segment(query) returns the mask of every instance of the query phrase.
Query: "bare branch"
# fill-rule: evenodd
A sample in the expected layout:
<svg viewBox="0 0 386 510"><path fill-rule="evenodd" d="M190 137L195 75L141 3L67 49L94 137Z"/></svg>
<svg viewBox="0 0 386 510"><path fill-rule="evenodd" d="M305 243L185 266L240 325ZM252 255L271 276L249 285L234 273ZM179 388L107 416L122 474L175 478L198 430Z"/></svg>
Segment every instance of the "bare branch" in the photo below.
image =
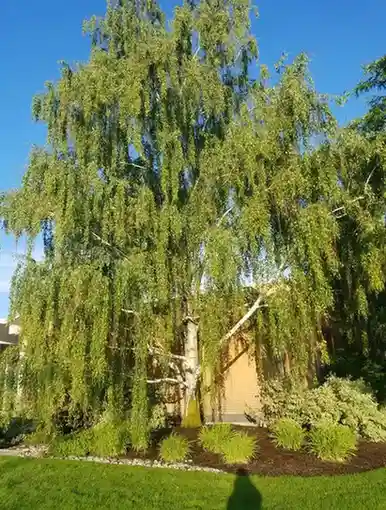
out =
<svg viewBox="0 0 386 510"><path fill-rule="evenodd" d="M193 56L193 58L196 58L198 55L201 49L201 48L202 47L198 46Z"/></svg>
<svg viewBox="0 0 386 510"><path fill-rule="evenodd" d="M274 286L265 292L259 295L259 296L256 300L252 306L248 311L232 328L228 333L222 337L220 341L220 345L224 344L227 341L232 337L257 310L265 307L268 305L263 303L264 299L278 290L279 286Z"/></svg>
<svg viewBox="0 0 386 510"><path fill-rule="evenodd" d="M374 172L375 168L376 167L374 167L367 178L365 184L365 188L367 187L372 176Z"/></svg>
<svg viewBox="0 0 386 510"><path fill-rule="evenodd" d="M198 35L197 48L192 58L193 58L197 57L201 49L200 42L200 35Z"/></svg>
<svg viewBox="0 0 386 510"><path fill-rule="evenodd" d="M130 165L137 168L146 170L146 167L145 166L139 165L133 162L130 162Z"/></svg>
<svg viewBox="0 0 386 510"><path fill-rule="evenodd" d="M168 354L167 356L171 357L170 358L179 360L183 362L188 362L188 360L186 356L173 354Z"/></svg>
<svg viewBox="0 0 386 510"><path fill-rule="evenodd" d="M173 360L177 360L182 362L186 369L189 369L190 365L188 360L185 356L168 353L164 352L163 349L155 347L149 345L148 348L149 353L154 356L157 356L167 359L167 365L179 376L181 376L181 371L179 366Z"/></svg>
<svg viewBox="0 0 386 510"><path fill-rule="evenodd" d="M342 207L339 207L333 210L332 213L333 214L334 214L340 211L345 209L345 206L340 206Z"/></svg>
<svg viewBox="0 0 386 510"><path fill-rule="evenodd" d="M128 309L121 309L121 311L127 314L132 315L138 315L138 313L136 311Z"/></svg>
<svg viewBox="0 0 386 510"><path fill-rule="evenodd" d="M125 258L128 259L127 255L119 248L111 244L111 243L104 239L94 232L92 232L92 235L104 245L116 251L120 254Z"/></svg>
<svg viewBox="0 0 386 510"><path fill-rule="evenodd" d="M217 227L221 225L222 222L231 211L233 210L233 206L232 206L228 208L221 217L218 221L217 223Z"/></svg>
<svg viewBox="0 0 386 510"><path fill-rule="evenodd" d="M242 52L245 48L243 45L239 50L234 60L234 62L237 62Z"/></svg>
<svg viewBox="0 0 386 510"><path fill-rule="evenodd" d="M154 355L157 354L161 356L166 357L173 359L179 360L186 363L188 362L188 358L186 356L169 353L167 353L160 347L148 346L148 347L149 352Z"/></svg>
<svg viewBox="0 0 386 510"><path fill-rule="evenodd" d="M183 320L184 323L189 322L191 322L197 324L200 318L199 316L193 316L187 315Z"/></svg>
<svg viewBox="0 0 386 510"><path fill-rule="evenodd" d="M177 384L187 387L187 385L184 381L172 378L162 378L158 379L152 380L147 380L147 383L150 384L159 384L164 383Z"/></svg>
<svg viewBox="0 0 386 510"><path fill-rule="evenodd" d="M346 207L346 205L344 205L332 210L332 214L334 214L345 209ZM352 204L356 202L364 199L366 197L362 196L360 196L350 201L349 204ZM338 216L341 217L343 216Z"/></svg>
<svg viewBox="0 0 386 510"><path fill-rule="evenodd" d="M243 325L258 309L262 307L263 296L261 294L248 311L232 328L228 333L222 337L220 341L220 345L224 343L232 337Z"/></svg>

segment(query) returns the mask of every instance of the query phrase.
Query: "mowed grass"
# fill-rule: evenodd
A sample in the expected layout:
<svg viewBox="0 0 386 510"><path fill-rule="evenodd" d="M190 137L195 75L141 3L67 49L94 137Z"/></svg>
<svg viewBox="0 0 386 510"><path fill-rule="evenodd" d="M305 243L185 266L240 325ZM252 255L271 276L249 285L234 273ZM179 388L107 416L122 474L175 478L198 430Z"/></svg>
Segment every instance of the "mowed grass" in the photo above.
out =
<svg viewBox="0 0 386 510"><path fill-rule="evenodd" d="M38 460L2 458L0 462L0 510L40 509L73 510L96 509L186 510L201 509L210 510L309 509L372 509L386 509L386 469L351 476L302 478L288 477L277 478L239 477L199 472L180 472L171 470L136 468L121 466L44 459Z"/></svg>

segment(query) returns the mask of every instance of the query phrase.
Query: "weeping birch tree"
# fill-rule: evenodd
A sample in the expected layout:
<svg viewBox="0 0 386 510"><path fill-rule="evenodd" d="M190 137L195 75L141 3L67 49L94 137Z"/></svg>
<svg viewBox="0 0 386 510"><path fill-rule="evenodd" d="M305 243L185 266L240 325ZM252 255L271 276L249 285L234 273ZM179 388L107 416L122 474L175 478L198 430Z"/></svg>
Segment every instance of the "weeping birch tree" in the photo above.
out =
<svg viewBox="0 0 386 510"><path fill-rule="evenodd" d="M336 126L324 98L315 93L304 55L289 65L278 64L279 79L272 86L266 67L258 65L257 43L250 30L251 7L249 0L185 1L168 21L154 0L121 1L107 7L106 17L84 23L93 43L88 63L76 65L62 64L60 81L46 84L46 91L33 99L33 116L47 126L47 146L33 149L21 188L5 196L2 207L6 228L17 236L27 235L30 248L42 236L45 252L44 262L35 262L29 254L14 274L11 315L19 315L22 332L21 345L24 355L19 363L24 408L43 423L50 424L56 412L64 407L73 419L81 412L96 419L108 408L119 414L131 412L133 443L145 444L150 395L171 387L180 389L186 401L186 423L192 423L204 371L220 373L222 356L233 337L246 331L245 342L263 342L263 352L279 363L289 359L292 375L302 374L325 349L319 326L333 302L333 277L337 275L339 263L335 248L339 229L339 213L348 192L339 185L340 156L345 152L334 141Z"/></svg>

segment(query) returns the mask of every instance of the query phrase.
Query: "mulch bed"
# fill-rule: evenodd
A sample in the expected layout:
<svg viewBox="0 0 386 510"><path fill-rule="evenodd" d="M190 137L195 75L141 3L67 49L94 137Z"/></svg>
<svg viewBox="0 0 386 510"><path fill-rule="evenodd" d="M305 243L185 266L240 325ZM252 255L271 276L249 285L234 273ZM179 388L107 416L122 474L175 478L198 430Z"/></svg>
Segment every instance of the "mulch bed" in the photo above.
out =
<svg viewBox="0 0 386 510"><path fill-rule="evenodd" d="M252 462L245 467L245 471L249 474L256 474L272 476L293 475L301 476L334 475L349 474L372 470L386 466L386 443L373 443L361 441L358 446L357 454L346 463L324 462L305 451L296 452L288 451L275 447L269 436L269 432L265 429L253 427L240 427L234 426L234 430L242 430L255 437L258 445L258 451ZM230 466L223 463L221 456L204 451L197 440L198 429L192 429L174 428L173 431L188 438L191 446L190 458L193 464L199 466L220 469L227 472L236 473L240 470L240 466ZM126 457L131 459L138 458L153 460L159 459L159 449L158 444L161 438L167 436L171 431L162 431L153 441L153 446L142 456L136 452L128 451Z"/></svg>

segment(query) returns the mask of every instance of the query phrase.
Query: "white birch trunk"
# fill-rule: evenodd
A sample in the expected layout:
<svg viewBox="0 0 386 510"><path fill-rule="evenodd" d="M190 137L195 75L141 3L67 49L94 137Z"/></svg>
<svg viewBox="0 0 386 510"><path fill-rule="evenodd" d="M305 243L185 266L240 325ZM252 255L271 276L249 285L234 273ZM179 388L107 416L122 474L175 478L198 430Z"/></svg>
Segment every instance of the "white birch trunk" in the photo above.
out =
<svg viewBox="0 0 386 510"><path fill-rule="evenodd" d="M192 317L188 317L186 324L186 331L184 343L184 353L186 360L186 365L184 373L184 382L186 383L185 402L185 418L183 421L183 426L191 427L200 426L200 415L199 404L197 401L197 395L198 383L200 375L199 349L198 344L198 324Z"/></svg>
<svg viewBox="0 0 386 510"><path fill-rule="evenodd" d="M187 366L185 376L185 381L187 385L187 404L191 398L195 398L200 368L199 363L198 340L198 324L193 320L189 318L187 321L187 326L184 347L184 353L187 360Z"/></svg>

